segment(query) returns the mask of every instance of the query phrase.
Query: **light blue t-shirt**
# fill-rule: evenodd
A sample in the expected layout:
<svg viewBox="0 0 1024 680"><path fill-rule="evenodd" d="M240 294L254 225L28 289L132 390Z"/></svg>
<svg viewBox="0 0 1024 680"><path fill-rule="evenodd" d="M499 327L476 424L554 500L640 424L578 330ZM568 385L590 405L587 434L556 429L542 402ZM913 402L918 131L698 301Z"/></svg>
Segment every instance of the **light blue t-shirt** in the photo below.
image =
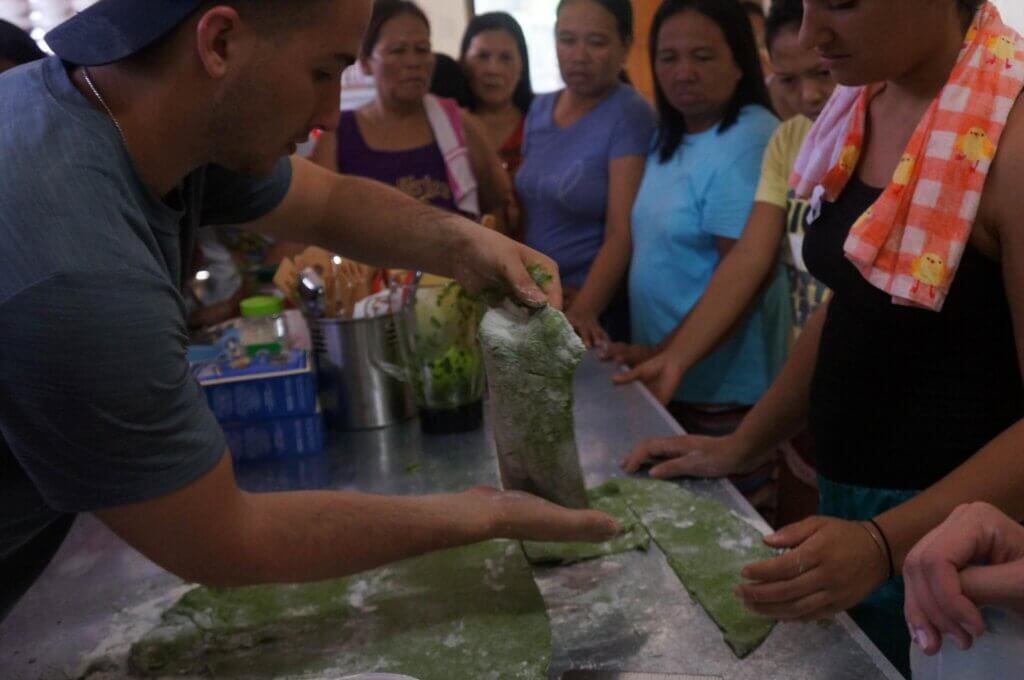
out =
<svg viewBox="0 0 1024 680"><path fill-rule="evenodd" d="M676 327L702 296L719 261L716 237L739 239L749 217L760 175L763 153L779 121L761 106L744 107L735 125L720 133L718 128L687 136L677 153L662 165L657 149L648 156L645 174L632 214L633 254L629 285L633 342L655 345ZM787 286L781 266L745 323L721 347L689 371L674 399L696 404L754 404L770 384L784 361L789 322Z"/></svg>
<svg viewBox="0 0 1024 680"><path fill-rule="evenodd" d="M526 120L522 153L525 160L516 175L516 188L525 216L525 241L527 245L551 257L558 263L563 281L569 286L581 287L604 240L609 184L609 162L614 159L629 156L645 156L656 124L654 112L649 103L631 87L619 84L609 96L574 124L564 128L556 125L553 114L560 92L538 96L533 103Z"/></svg>

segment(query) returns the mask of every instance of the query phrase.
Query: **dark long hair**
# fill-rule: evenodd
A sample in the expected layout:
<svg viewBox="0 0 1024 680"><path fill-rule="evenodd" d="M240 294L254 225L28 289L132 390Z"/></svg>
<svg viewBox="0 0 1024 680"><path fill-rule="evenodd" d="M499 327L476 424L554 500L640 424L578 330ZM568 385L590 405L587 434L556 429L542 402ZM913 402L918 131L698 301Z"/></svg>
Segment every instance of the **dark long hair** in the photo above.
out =
<svg viewBox="0 0 1024 680"><path fill-rule="evenodd" d="M373 5L371 17L360 48L360 57L366 59L370 57L379 39L383 26L392 19L403 14L409 14L421 20L430 30L430 22L423 10L415 3L410 0L376 0Z"/></svg>
<svg viewBox="0 0 1024 680"><path fill-rule="evenodd" d="M765 40L766 46L770 51L775 41L784 30L793 29L800 31L804 14L803 0L773 0L771 8L765 22Z"/></svg>
<svg viewBox="0 0 1024 680"><path fill-rule="evenodd" d="M434 52L434 68L428 91L437 96L454 100L463 108L471 108L472 92L468 79L461 65L454 59L446 54Z"/></svg>
<svg viewBox="0 0 1024 680"><path fill-rule="evenodd" d="M525 36L519 23L509 14L505 12L491 12L474 16L468 25L463 36L460 49L460 62L464 62L469 48L474 38L481 33L489 31L503 31L511 35L515 42L521 58L522 68L517 85L512 97L514 105L525 115L529 108L534 96L530 75L529 56ZM476 106L475 96L471 92L469 110L475 110Z"/></svg>
<svg viewBox="0 0 1024 680"><path fill-rule="evenodd" d="M734 60L741 70L742 77L718 127L719 133L727 130L735 124L743 107L753 104L759 105L771 111L772 107L765 82L754 34L745 12L737 0L664 0L653 18L649 43L649 54L652 73L656 73L656 58L660 29L668 19L684 11L696 11L713 21L721 30L730 49ZM681 146L687 131L685 117L670 104L655 76L656 103L659 116L659 128L657 139L661 163L667 162Z"/></svg>

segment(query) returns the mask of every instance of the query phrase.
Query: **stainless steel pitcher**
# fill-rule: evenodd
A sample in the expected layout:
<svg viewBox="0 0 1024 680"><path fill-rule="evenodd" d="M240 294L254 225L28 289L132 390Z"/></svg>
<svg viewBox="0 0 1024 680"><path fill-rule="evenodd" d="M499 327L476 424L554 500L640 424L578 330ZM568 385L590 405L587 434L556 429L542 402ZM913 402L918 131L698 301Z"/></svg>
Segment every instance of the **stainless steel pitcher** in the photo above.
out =
<svg viewBox="0 0 1024 680"><path fill-rule="evenodd" d="M382 366L401 362L395 313L360 319L323 318L310 320L311 332L317 363L319 396L328 426L341 431L381 428L413 418L418 413L411 386L389 374Z"/></svg>

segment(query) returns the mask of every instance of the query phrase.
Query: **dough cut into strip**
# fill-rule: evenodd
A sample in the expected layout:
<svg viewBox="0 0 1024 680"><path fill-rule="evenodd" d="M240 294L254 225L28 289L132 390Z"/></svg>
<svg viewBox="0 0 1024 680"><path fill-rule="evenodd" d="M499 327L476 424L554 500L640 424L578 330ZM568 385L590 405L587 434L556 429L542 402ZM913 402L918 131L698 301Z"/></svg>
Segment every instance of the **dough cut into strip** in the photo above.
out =
<svg viewBox="0 0 1024 680"><path fill-rule="evenodd" d="M725 641L738 658L744 658L760 646L774 627L775 621L748 610L733 593L743 581L739 573L745 565L776 556L776 552L765 545L760 532L718 501L691 492L675 483L657 480L630 478L608 482L620 490L654 541L666 556L669 564L683 585L723 632Z"/></svg>
<svg viewBox="0 0 1024 680"><path fill-rule="evenodd" d="M494 432L502 483L505 489L525 491L570 508L587 508L588 504L576 443L573 410L573 376L587 350L564 315L550 306L534 311L510 304L489 310L481 322L480 333L490 394L491 421Z"/></svg>

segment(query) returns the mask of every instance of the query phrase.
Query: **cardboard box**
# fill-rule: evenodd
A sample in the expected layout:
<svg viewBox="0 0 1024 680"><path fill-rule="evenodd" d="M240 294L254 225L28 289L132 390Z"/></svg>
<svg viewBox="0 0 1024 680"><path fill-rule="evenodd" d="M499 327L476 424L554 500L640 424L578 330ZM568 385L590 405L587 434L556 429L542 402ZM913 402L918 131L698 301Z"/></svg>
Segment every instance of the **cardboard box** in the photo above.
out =
<svg viewBox="0 0 1024 680"><path fill-rule="evenodd" d="M266 354L194 365L193 371L203 388L213 413L222 424L258 421L269 419L317 414L317 399L315 375L310 353L303 350L293 350L288 353L277 356Z"/></svg>

